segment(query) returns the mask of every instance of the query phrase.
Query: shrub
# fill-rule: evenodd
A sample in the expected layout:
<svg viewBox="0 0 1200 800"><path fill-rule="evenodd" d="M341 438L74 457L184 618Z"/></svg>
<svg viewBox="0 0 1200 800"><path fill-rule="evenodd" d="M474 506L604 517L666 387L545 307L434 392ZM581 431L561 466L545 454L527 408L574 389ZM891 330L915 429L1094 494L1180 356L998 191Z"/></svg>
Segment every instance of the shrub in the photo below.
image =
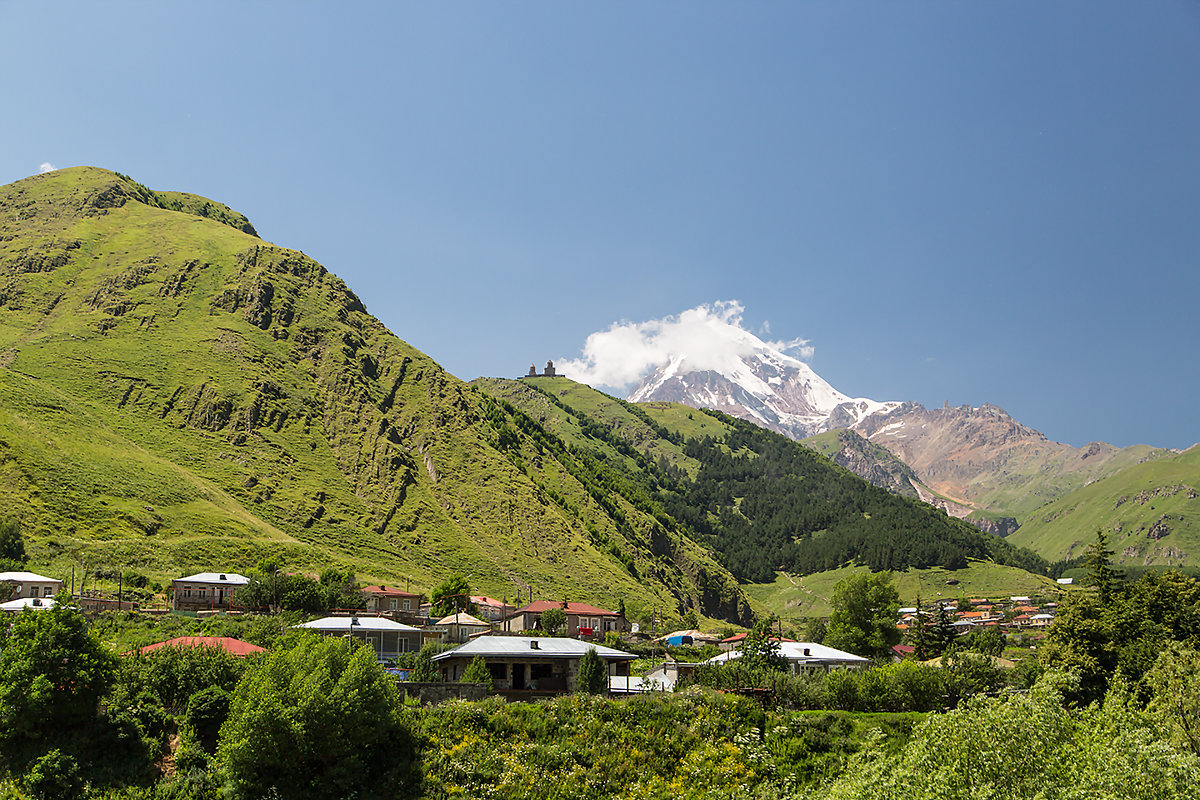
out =
<svg viewBox="0 0 1200 800"><path fill-rule="evenodd" d="M73 800L82 796L84 785L77 762L72 756L65 754L57 749L53 749L35 761L23 777L22 782L24 787L35 800Z"/></svg>

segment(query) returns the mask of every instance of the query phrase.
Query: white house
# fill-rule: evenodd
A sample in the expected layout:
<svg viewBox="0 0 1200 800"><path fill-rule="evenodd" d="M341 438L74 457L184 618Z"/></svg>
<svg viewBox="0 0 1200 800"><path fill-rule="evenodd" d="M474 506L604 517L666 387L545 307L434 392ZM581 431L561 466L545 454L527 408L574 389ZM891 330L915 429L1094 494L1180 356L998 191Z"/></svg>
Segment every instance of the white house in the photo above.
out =
<svg viewBox="0 0 1200 800"><path fill-rule="evenodd" d="M225 608L232 604L235 591L249 584L249 578L235 573L200 573L176 579L172 581L173 610L201 610Z"/></svg>
<svg viewBox="0 0 1200 800"><path fill-rule="evenodd" d="M401 653L420 651L424 635L420 628L400 623L384 617L362 616L331 616L301 624L292 627L310 630L322 635L348 637L364 641L374 649L379 662L396 659Z"/></svg>
<svg viewBox="0 0 1200 800"><path fill-rule="evenodd" d="M554 694L573 691L580 660L589 649L594 649L604 664L609 677L628 675L628 664L637 657L633 654L571 638L486 635L473 638L467 643L433 657L446 681L461 681L467 667L475 657L482 656L491 674L495 690L503 692Z"/></svg>
<svg viewBox="0 0 1200 800"><path fill-rule="evenodd" d="M16 586L15 592L10 599L35 598L50 598L62 590L62 581L33 573L23 572L0 572L0 583L10 582ZM7 601L11 597L4 597L0 599Z"/></svg>
<svg viewBox="0 0 1200 800"><path fill-rule="evenodd" d="M55 607L55 600L51 598L26 597L5 602L0 604L0 611L7 612L18 613L24 609L29 608L36 611Z"/></svg>
<svg viewBox="0 0 1200 800"><path fill-rule="evenodd" d="M827 671L834 669L865 669L872 663L869 659L816 643L783 641L778 643L779 652L789 663L794 673L816 670ZM725 663L742 655L741 649L722 653L704 663L715 664Z"/></svg>

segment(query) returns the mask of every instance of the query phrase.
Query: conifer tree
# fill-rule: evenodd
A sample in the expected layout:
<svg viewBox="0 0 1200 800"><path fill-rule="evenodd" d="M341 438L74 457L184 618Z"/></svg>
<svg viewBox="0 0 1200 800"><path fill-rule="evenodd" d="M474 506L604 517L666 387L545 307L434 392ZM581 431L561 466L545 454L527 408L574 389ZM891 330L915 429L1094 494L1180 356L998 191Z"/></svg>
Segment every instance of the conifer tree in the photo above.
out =
<svg viewBox="0 0 1200 800"><path fill-rule="evenodd" d="M1084 559L1087 566L1089 583L1097 587L1099 599L1102 605L1106 606L1111 602L1117 583L1124 579L1124 573L1112 567L1112 557L1116 554L1109 548L1107 537L1103 530L1098 529L1096 535L1096 541L1088 547Z"/></svg>

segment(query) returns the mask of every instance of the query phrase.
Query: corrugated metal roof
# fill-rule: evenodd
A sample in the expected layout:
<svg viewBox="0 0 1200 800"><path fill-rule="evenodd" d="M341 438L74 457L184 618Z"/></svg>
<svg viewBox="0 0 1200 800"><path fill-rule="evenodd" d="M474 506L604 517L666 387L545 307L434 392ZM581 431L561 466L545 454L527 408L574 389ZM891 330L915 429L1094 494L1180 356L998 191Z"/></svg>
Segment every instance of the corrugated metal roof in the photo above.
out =
<svg viewBox="0 0 1200 800"><path fill-rule="evenodd" d="M806 662L868 663L869 659L816 643L787 641L778 643L780 655L790 661ZM704 663L722 663L740 657L741 651L736 650L723 653Z"/></svg>
<svg viewBox="0 0 1200 800"><path fill-rule="evenodd" d="M581 658L588 649L595 649L601 658L607 660L634 660L636 655L604 646L569 638L488 635L478 637L456 648L433 656L434 661L455 657L496 657Z"/></svg>
<svg viewBox="0 0 1200 800"><path fill-rule="evenodd" d="M245 585L249 583L249 578L235 573L219 573L208 572L204 573L198 573L191 576L174 579L176 581L184 581L200 583L206 583L236 585Z"/></svg>
<svg viewBox="0 0 1200 800"><path fill-rule="evenodd" d="M266 651L262 647L230 637L184 636L138 648L136 652L147 653L156 651L165 647L188 648L196 648L211 647L221 649L235 656L244 656Z"/></svg>
<svg viewBox="0 0 1200 800"><path fill-rule="evenodd" d="M56 582L61 583L61 580L44 576L30 572L0 572L0 581L29 582Z"/></svg>
<svg viewBox="0 0 1200 800"><path fill-rule="evenodd" d="M421 632L420 628L393 621L382 617L358 616L360 617L328 617L297 625L291 627L323 631L330 631L348 633L352 630L357 631L412 632Z"/></svg>
<svg viewBox="0 0 1200 800"><path fill-rule="evenodd" d="M0 610L8 612L18 612L26 608L31 608L35 610L41 610L54 607L55 603L54 598L21 598L9 601L0 604Z"/></svg>
<svg viewBox="0 0 1200 800"><path fill-rule="evenodd" d="M469 626L475 626L490 627L490 623L479 619L465 612L450 615L442 618L435 623L437 625L444 625L455 624Z"/></svg>

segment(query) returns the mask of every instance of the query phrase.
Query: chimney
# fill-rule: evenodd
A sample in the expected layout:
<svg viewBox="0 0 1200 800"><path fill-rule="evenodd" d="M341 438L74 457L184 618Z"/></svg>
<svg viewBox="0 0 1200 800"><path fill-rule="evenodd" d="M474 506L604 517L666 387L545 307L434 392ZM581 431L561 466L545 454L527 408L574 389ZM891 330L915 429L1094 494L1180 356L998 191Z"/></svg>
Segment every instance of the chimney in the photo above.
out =
<svg viewBox="0 0 1200 800"><path fill-rule="evenodd" d="M531 640L530 643L530 649L535 650L539 649L539 644L537 640Z"/></svg>

